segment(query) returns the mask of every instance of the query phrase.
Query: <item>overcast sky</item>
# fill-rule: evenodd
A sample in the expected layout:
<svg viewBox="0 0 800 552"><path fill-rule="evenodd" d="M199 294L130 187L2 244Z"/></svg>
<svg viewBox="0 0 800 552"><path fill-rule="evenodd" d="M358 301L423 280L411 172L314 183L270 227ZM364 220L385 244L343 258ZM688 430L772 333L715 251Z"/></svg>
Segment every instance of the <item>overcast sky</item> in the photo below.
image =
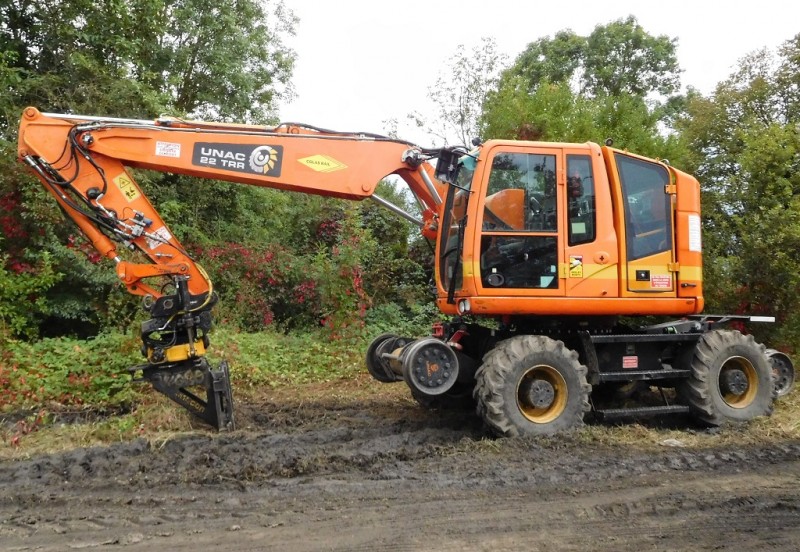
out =
<svg viewBox="0 0 800 552"><path fill-rule="evenodd" d="M468 0L453 1L419 0L386 1L332 0L285 0L300 20L296 35L288 43L298 53L293 82L298 97L280 108L280 120L302 122L337 130L386 132L385 121L394 117L402 122L408 112L429 110L428 90L461 44L469 51L480 43L481 37L494 37L499 49L511 61L531 42L567 28L586 36L597 26L633 14L648 33L678 38L677 54L684 86L690 85L707 94L732 71L740 57L763 47L774 48L800 32L800 2L772 0L746 1L671 0L666 2L606 0L557 2L496 0L492 2ZM400 136L427 146L433 142L401 125Z"/></svg>

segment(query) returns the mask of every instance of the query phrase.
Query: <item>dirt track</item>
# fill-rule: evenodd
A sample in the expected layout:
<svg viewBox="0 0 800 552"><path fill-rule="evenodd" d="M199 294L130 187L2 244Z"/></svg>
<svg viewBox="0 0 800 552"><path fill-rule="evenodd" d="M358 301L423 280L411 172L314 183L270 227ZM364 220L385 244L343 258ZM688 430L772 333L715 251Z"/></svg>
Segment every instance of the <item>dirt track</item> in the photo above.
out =
<svg viewBox="0 0 800 552"><path fill-rule="evenodd" d="M761 448L697 450L663 447L653 451L585 444L585 434L536 441L489 439L475 417L425 411L403 402L322 399L313 402L250 404L238 405L240 431L220 437L201 430L154 446L143 440L101 448L83 449L21 461L0 461L0 549L5 550L52 550L124 548L128 550L197 550L217 545L226 550L650 550L800 550L800 443L782 443Z"/></svg>

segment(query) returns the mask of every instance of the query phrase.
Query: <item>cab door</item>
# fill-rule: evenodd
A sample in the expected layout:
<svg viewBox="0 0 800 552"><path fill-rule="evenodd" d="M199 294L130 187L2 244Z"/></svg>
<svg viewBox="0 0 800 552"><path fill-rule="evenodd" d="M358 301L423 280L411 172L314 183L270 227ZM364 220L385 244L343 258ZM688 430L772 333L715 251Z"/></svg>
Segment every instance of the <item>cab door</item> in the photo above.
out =
<svg viewBox="0 0 800 552"><path fill-rule="evenodd" d="M565 257L567 264L567 296L572 297L598 297L607 298L619 296L619 249L616 229L614 225L612 201L608 178L599 147L593 144L582 144L565 147L566 169L566 184L564 188L566 197L564 217L567 231Z"/></svg>
<svg viewBox="0 0 800 552"><path fill-rule="evenodd" d="M620 152L614 152L614 158L621 193L622 213L624 220L624 257L628 263L625 272L627 283L627 295L642 294L676 297L675 274L678 268L675 260L673 187L668 169L662 164Z"/></svg>
<svg viewBox="0 0 800 552"><path fill-rule="evenodd" d="M483 194L478 205L479 216L475 244L476 272L475 279L482 296L561 296L565 295L564 232L564 157L561 148L531 147L503 145L494 148L487 157L488 174L484 175Z"/></svg>

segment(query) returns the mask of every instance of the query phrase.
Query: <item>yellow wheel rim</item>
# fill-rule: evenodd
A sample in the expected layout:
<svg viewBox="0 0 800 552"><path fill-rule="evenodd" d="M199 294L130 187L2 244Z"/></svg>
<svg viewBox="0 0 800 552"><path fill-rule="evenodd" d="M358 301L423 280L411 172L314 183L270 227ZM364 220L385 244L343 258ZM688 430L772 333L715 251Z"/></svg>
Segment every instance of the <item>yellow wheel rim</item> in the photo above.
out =
<svg viewBox="0 0 800 552"><path fill-rule="evenodd" d="M544 424L554 421L565 411L568 396L567 385L562 375L553 367L546 365L539 365L528 369L518 381L516 392L517 406L526 419L534 423ZM537 406L531 399L530 389L534 385L547 388L548 384L552 388L553 396L549 404Z"/></svg>
<svg viewBox="0 0 800 552"><path fill-rule="evenodd" d="M747 387L741 394L725 391L720 384L720 392L725 403L730 407L739 409L748 407L754 400L757 394L759 385L757 373L753 365L748 359L738 356L728 358L724 363L723 362L719 375L721 381L726 372L734 371L739 371L744 374Z"/></svg>

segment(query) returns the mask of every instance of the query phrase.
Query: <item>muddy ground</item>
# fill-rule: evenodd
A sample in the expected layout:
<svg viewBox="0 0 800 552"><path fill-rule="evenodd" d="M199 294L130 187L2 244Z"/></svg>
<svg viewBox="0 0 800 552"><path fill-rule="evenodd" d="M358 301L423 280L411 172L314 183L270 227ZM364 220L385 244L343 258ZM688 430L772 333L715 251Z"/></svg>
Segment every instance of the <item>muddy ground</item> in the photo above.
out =
<svg viewBox="0 0 800 552"><path fill-rule="evenodd" d="M266 400L237 404L239 430L220 436L201 429L160 442L143 440L41 456L29 460L0 461L0 550L55 550L104 549L194 551L217 545L222 550L459 550L800 550L800 442L694 449L672 447L598 444L581 431L565 437L531 440L492 440L472 414L425 411L404 400L323 397L313 400Z"/></svg>

